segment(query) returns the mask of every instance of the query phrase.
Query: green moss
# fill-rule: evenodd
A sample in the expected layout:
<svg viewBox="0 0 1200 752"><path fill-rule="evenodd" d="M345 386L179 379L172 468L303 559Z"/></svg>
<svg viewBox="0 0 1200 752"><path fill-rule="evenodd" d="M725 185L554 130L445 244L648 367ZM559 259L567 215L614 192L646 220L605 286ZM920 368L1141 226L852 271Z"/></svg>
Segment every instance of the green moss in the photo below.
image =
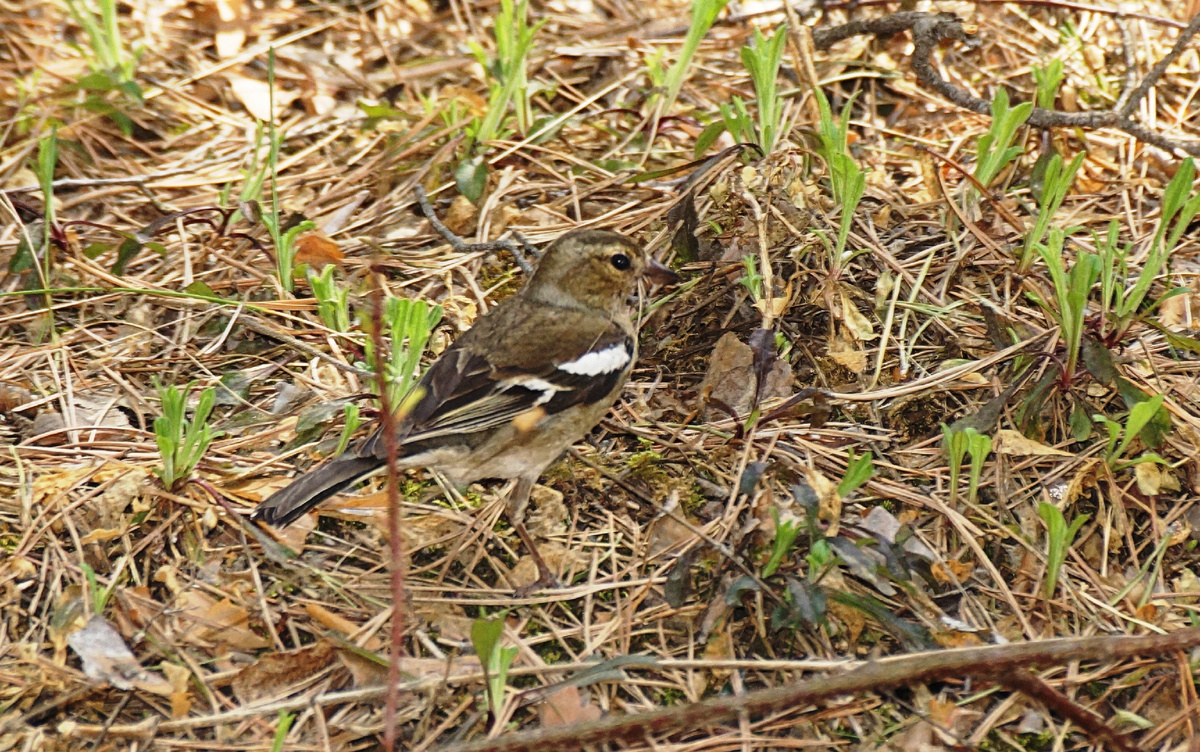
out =
<svg viewBox="0 0 1200 752"><path fill-rule="evenodd" d="M667 474L659 465L663 460L663 456L658 452L647 449L631 454L625 463L635 477L648 483L660 483L667 480Z"/></svg>

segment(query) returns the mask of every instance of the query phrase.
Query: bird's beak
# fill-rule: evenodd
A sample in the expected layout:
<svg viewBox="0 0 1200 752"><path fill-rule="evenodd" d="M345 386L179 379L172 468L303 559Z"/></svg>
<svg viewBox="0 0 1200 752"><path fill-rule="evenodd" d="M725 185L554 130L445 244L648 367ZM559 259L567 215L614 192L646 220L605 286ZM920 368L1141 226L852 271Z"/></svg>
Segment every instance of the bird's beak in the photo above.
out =
<svg viewBox="0 0 1200 752"><path fill-rule="evenodd" d="M663 264L652 258L648 258L646 262L642 276L655 284L662 285L672 284L681 281L681 276Z"/></svg>

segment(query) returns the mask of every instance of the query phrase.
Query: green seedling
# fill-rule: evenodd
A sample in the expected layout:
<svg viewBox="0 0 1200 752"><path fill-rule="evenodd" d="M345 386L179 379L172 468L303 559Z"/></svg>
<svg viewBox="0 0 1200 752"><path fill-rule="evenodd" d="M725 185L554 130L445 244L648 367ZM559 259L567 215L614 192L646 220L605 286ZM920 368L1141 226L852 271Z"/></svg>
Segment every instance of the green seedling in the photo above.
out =
<svg viewBox="0 0 1200 752"><path fill-rule="evenodd" d="M507 683L507 673L518 652L518 647L503 647L501 642L507 610L490 619L482 618L474 620L471 630L472 642L483 669L487 690L488 706L494 721L499 718L503 708L504 694Z"/></svg>
<svg viewBox="0 0 1200 752"><path fill-rule="evenodd" d="M1194 160L1189 157L1183 161L1164 192L1161 215L1157 229L1139 273L1130 288L1128 274L1129 245L1119 245L1117 239L1118 228L1115 220L1111 223L1105 238L1095 237L1102 261L1101 294L1101 340L1110 347L1120 342L1133 325L1154 310L1169 297L1186 292L1186 288L1171 289L1147 306L1143 307L1153 283L1166 267L1169 257L1185 231L1200 211L1200 191L1192 195L1192 185L1195 175Z"/></svg>
<svg viewBox="0 0 1200 752"><path fill-rule="evenodd" d="M701 42L729 0L693 0L691 7L691 23L683 46L676 61L661 78L663 82L663 94L652 97L649 105L662 115L669 114L682 88L690 62Z"/></svg>
<svg viewBox="0 0 1200 752"><path fill-rule="evenodd" d="M186 420L186 403L193 384L182 390L172 385L163 388L155 379L155 387L159 394L162 406L162 413L153 423L161 460L161 468L155 471L167 489L171 490L189 477L212 441L219 433L213 432L207 421L215 402L216 391L210 387L201 393L191 421Z"/></svg>
<svg viewBox="0 0 1200 752"><path fill-rule="evenodd" d="M994 97L991 106L992 121L987 133L979 139L977 147L977 164L974 176L983 187L989 187L1004 168L1023 153L1023 148L1013 145L1017 129L1027 120L1033 108L1033 103L1029 101L1010 108L1008 92L1001 86Z"/></svg>
<svg viewBox="0 0 1200 752"><path fill-rule="evenodd" d="M71 88L88 93L83 103L84 108L110 118L126 136L132 134L133 120L105 97L111 92L118 92L130 102L140 105L144 102L143 92L136 80L136 67L144 48L139 44L128 50L118 25L117 0L96 0L98 12L83 0L64 0L67 9L83 30L88 42L86 47L78 46L91 72L77 81Z"/></svg>
<svg viewBox="0 0 1200 752"><path fill-rule="evenodd" d="M820 116L818 127L818 152L829 170L832 191L835 202L841 207L840 224L836 243L831 249L827 240L820 235L831 255L830 271L837 273L849 259L844 252L856 209L865 191L865 173L850 154L848 146L848 129L853 101L853 97L847 102L838 118L834 117L828 101L821 90L814 89Z"/></svg>
<svg viewBox="0 0 1200 752"><path fill-rule="evenodd" d="M1054 109L1054 104L1064 76L1064 68L1062 59L1054 59L1046 67L1032 66L1032 72L1036 85L1036 101L1039 108L1050 110Z"/></svg>
<svg viewBox="0 0 1200 752"><path fill-rule="evenodd" d="M943 423L941 427L943 434L943 447L947 454L950 477L949 482L950 498L951 504L957 500L958 492L958 484L962 463L967 451L968 443L968 438L965 431L952 430L949 426Z"/></svg>
<svg viewBox="0 0 1200 752"><path fill-rule="evenodd" d="M771 513L775 523L775 535L772 545L772 551L770 557L763 568L761 577L764 579L770 577L776 571L786 555L790 552L802 526L801 520L786 510L782 515L778 509L772 509Z"/></svg>
<svg viewBox="0 0 1200 752"><path fill-rule="evenodd" d="M545 19L531 26L528 21L528 0L501 0L493 31L496 54L491 60L484 49L476 42L470 42L473 53L480 64L492 77L486 114L466 127L467 143L466 152L455 171L455 180L460 193L473 202L479 201L487 184L487 163L480 150L504 133L504 123L511 105L518 130L527 135L533 124L532 108L527 75L527 59L537 32L546 23Z"/></svg>
<svg viewBox="0 0 1200 752"><path fill-rule="evenodd" d="M967 452L970 457L968 503L974 504L977 498L978 487L984 463L992 447L992 440L989 435L978 433L974 428L969 428L964 432L967 436Z"/></svg>
<svg viewBox="0 0 1200 752"><path fill-rule="evenodd" d="M720 105L720 110L723 124L738 142L758 144L764 155L771 153L780 135L783 113L783 100L778 94L776 84L788 28L782 25L769 40L755 27L753 41L741 49L741 58L751 77L757 100L757 120L751 117L745 102L740 97L734 96L731 105ZM696 146L699 150L701 140L710 143L719 135L719 130L715 133L704 133Z"/></svg>
<svg viewBox="0 0 1200 752"><path fill-rule="evenodd" d="M276 731L272 741L271 752L282 752L285 748L286 738L295 719L295 714L287 711L280 711L279 713Z"/></svg>
<svg viewBox="0 0 1200 752"><path fill-rule="evenodd" d="M431 306L423 301L391 297L385 301L382 318L385 332L390 336L390 357L384 371L389 390L389 404L402 410L412 399L412 388L420 374L420 364L423 353L433 329L441 319L443 309L439 306ZM367 336L364 345L368 369L377 373L379 366L375 356L373 338ZM371 316L362 316L364 326L370 326Z"/></svg>
<svg viewBox="0 0 1200 752"><path fill-rule="evenodd" d="M990 437L970 427L960 430L955 430L942 423L943 447L947 454L950 476L949 483L951 504L957 500L960 474L964 458L969 455L971 460L969 475L969 487L968 502L974 504L984 462L991 450L992 441Z"/></svg>
<svg viewBox="0 0 1200 752"><path fill-rule="evenodd" d="M1089 515L1085 514L1077 516L1068 527L1061 510L1049 503L1041 502L1037 511L1046 524L1048 537L1047 550L1046 576L1043 593L1048 598L1052 597L1057 587L1058 580L1069 549L1078 531L1089 520Z"/></svg>
<svg viewBox="0 0 1200 752"><path fill-rule="evenodd" d="M1155 462L1161 464L1167 464L1163 458L1153 452L1146 452L1133 459L1123 460L1131 445L1145 426L1153 419L1162 406L1165 397L1160 394L1135 404L1130 410L1124 426L1100 414L1093 415L1093 420L1105 427L1108 436L1105 454L1105 461L1108 467L1115 472L1145 462Z"/></svg>
<svg viewBox="0 0 1200 752"><path fill-rule="evenodd" d="M315 224L309 220L302 221L290 227L284 227L280 212L278 185L278 167L279 155L282 138L272 118L268 125L269 148L266 166L271 176L271 200L270 211L263 213L261 220L271 238L275 250L277 279L284 292L289 294L294 290L295 240L299 234L315 228ZM275 54L273 46L268 53L268 66L269 110L274 113ZM261 177L257 177L258 189L261 190Z"/></svg>
<svg viewBox="0 0 1200 752"><path fill-rule="evenodd" d="M1061 155L1055 154L1051 157L1042 175L1042 186L1038 203L1037 215L1033 227L1026 235L1021 257L1018 266L1018 273L1025 274L1034 262L1036 246L1042 243L1054 217L1063 202L1086 155L1081 152L1065 168Z"/></svg>
<svg viewBox="0 0 1200 752"><path fill-rule="evenodd" d="M763 295L763 286L764 278L757 268L757 257L752 254L748 254L743 257L744 273L737 281L746 288L750 295L752 302L756 303L762 299Z"/></svg>
<svg viewBox="0 0 1200 752"><path fill-rule="evenodd" d="M1050 229L1047 243L1034 246L1046 265L1054 286L1055 299L1052 303L1033 293L1029 295L1053 318L1060 328L1066 352L1062 368L1061 383L1064 388L1070 385L1078 363L1086 316L1089 292L1101 274L1102 260L1095 254L1080 252L1070 270L1066 270L1062 252L1065 239L1064 232L1059 228L1055 227Z"/></svg>
<svg viewBox="0 0 1200 752"><path fill-rule="evenodd" d="M359 405L349 403L344 406L344 420L343 427L335 453L335 456L341 455L346 449L353 435L361 424Z"/></svg>
<svg viewBox="0 0 1200 752"><path fill-rule="evenodd" d="M847 469L837 488L839 496L845 497L865 484L875 473L871 451L857 457L851 448L848 453Z"/></svg>
<svg viewBox="0 0 1200 752"><path fill-rule="evenodd" d="M349 289L334 282L333 275L335 268L334 264L327 264L319 275L309 269L307 274L310 286L318 303L318 314L327 327L335 332L344 333L348 332L351 326L349 302Z"/></svg>
<svg viewBox="0 0 1200 752"><path fill-rule="evenodd" d="M124 566L126 559L122 557L112 576L109 587L103 587L99 584L95 570L85 562L81 562L80 566L87 582L87 591L91 598L92 613L98 615L102 614L118 584L121 571Z"/></svg>

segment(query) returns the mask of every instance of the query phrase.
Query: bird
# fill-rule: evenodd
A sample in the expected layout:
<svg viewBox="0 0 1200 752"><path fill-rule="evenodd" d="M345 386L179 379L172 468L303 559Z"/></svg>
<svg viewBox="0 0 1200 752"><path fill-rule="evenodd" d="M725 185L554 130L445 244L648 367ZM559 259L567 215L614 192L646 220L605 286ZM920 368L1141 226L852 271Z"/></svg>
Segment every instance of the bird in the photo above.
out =
<svg viewBox="0 0 1200 752"><path fill-rule="evenodd" d="M646 254L627 236L607 230L581 229L565 233L547 247L526 286L485 313L435 360L402 403L412 407L397 420L400 444L398 470L424 468L438 471L459 489L481 479L517 480L506 500L507 518L536 563L539 577L526 592L558 585L524 526L525 511L535 482L560 455L594 428L619 397L637 358L637 339L629 300L642 279L659 285L680 281L676 272ZM304 473L256 507L250 517L273 527L285 527L324 501L387 468L386 443L380 426L360 445Z"/></svg>

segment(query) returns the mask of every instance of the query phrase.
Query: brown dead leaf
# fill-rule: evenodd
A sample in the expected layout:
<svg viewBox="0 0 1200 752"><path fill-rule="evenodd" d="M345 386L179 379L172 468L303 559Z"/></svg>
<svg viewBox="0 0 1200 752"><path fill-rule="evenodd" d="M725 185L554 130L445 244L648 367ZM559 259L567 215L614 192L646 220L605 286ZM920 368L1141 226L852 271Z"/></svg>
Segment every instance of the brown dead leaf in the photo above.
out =
<svg viewBox="0 0 1200 752"><path fill-rule="evenodd" d="M369 656L360 654L350 650L340 650L337 654L338 659L350 673L354 688L358 688L383 685L387 682L388 666L380 663Z"/></svg>
<svg viewBox="0 0 1200 752"><path fill-rule="evenodd" d="M344 258L344 254L337 243L320 229L313 229L299 234L295 241L296 253L294 263L299 264L307 264L315 270L319 271L328 264L340 265Z"/></svg>
<svg viewBox="0 0 1200 752"><path fill-rule="evenodd" d="M214 0L212 9L200 17L210 22L214 28L214 46L219 58L224 60L235 56L243 47L247 34L247 27L250 15L243 0Z"/></svg>
<svg viewBox="0 0 1200 752"><path fill-rule="evenodd" d="M1144 494L1148 496L1154 496L1160 494L1162 489L1161 485L1162 477L1159 466L1153 462L1141 462L1134 466L1136 481L1139 490Z"/></svg>
<svg viewBox="0 0 1200 752"><path fill-rule="evenodd" d="M466 104L470 115L481 118L488 111L488 102L472 89L455 85L450 85L441 90L441 100L455 100L459 105Z"/></svg>
<svg viewBox="0 0 1200 752"><path fill-rule="evenodd" d="M862 374L866 368L867 358L865 353L850 332L849 328L845 326L839 326L836 333L830 337L828 345L828 356L839 365L856 374Z"/></svg>
<svg viewBox="0 0 1200 752"><path fill-rule="evenodd" d="M339 632L348 638L359 633L360 626L317 603L308 602L304 606L305 610L312 619L328 629ZM375 651L382 648L382 642L377 636L370 636L362 646L368 650Z"/></svg>
<svg viewBox="0 0 1200 752"><path fill-rule="evenodd" d="M172 719L185 718L190 712L192 704L190 689L190 684L192 672L189 668L168 662L162 662L162 669L173 690L170 697Z"/></svg>
<svg viewBox="0 0 1200 752"><path fill-rule="evenodd" d="M996 434L993 444L993 449L996 453L1017 456L1052 456L1073 457L1071 453L1051 447L1026 437L1018 431L1010 429L1001 429Z"/></svg>
<svg viewBox="0 0 1200 752"><path fill-rule="evenodd" d="M271 108L272 92L266 81L226 71L225 76L229 83L235 97L253 118L267 122L274 118ZM274 92L274 100L275 114L283 111L297 97L296 93L282 89L277 85Z"/></svg>
<svg viewBox="0 0 1200 752"><path fill-rule="evenodd" d="M711 661L726 661L735 658L735 650L732 637L724 620L715 629L708 637L703 653L703 659ZM725 668L713 668L697 675L696 695L703 696L707 689L718 689L724 684L732 673L731 669Z"/></svg>
<svg viewBox="0 0 1200 752"><path fill-rule="evenodd" d="M874 332L871 322L856 307L846 292L840 294L842 305L841 311L843 324L856 341L860 342L869 341L876 338L878 334Z"/></svg>
<svg viewBox="0 0 1200 752"><path fill-rule="evenodd" d="M1084 462L1076 471L1064 490L1061 501L1061 506L1065 507L1077 500L1085 488L1090 488L1096 485L1095 472L1100 462L1096 457Z"/></svg>
<svg viewBox="0 0 1200 752"><path fill-rule="evenodd" d="M464 196L458 195L452 202L443 221L447 228L461 237L465 237L474 233L478 226L479 218L478 207Z"/></svg>
<svg viewBox="0 0 1200 752"><path fill-rule="evenodd" d="M979 634L974 632L950 629L939 629L931 631L932 636L937 643L942 647L947 648L956 648L980 646L984 644Z"/></svg>
<svg viewBox="0 0 1200 752"><path fill-rule="evenodd" d="M261 529L265 530L273 538L297 553L302 553L305 548L308 535L317 528L318 514L314 513L307 513L285 527L280 527L269 525L262 525Z"/></svg>
<svg viewBox="0 0 1200 752"><path fill-rule="evenodd" d="M931 565L931 572L937 582L946 583L956 583L961 584L967 581L971 575L975 567L974 563L957 561L940 561Z"/></svg>
<svg viewBox="0 0 1200 752"><path fill-rule="evenodd" d="M601 715L601 709L596 705L585 703L586 697L577 686L568 684L550 692L539 705L539 722L542 727L573 725L599 719Z"/></svg>
<svg viewBox="0 0 1200 752"><path fill-rule="evenodd" d="M223 646L234 649L249 651L261 649L270 646L270 640L256 633L248 627L249 617L248 612L228 598L217 601L207 594L195 589L188 589L178 593L178 604L180 608L179 623L185 639L201 644L212 643L219 649Z"/></svg>
<svg viewBox="0 0 1200 752"><path fill-rule="evenodd" d="M839 602L830 600L827 604L827 608L830 614L837 618L846 628L848 641L851 646L856 644L866 624L866 616L859 610Z"/></svg>
<svg viewBox="0 0 1200 752"><path fill-rule="evenodd" d="M727 332L717 342L713 350L705 377L699 389L700 400L706 405L712 404L729 406L742 418L747 417L753 404L756 379L754 368L754 353L751 347L741 341L734 332ZM791 367L783 360L777 360L764 380L761 400L791 396L793 381ZM712 414L711 408L707 413Z"/></svg>
<svg viewBox="0 0 1200 752"><path fill-rule="evenodd" d="M547 486L535 485L531 494L531 500L534 506L526 518L526 528L534 537L545 538L565 533L569 523L569 512L564 502L564 493Z"/></svg>
<svg viewBox="0 0 1200 752"><path fill-rule="evenodd" d="M560 575L568 574L573 570L577 570L588 561L582 552L573 548L569 549L556 542L549 542L538 545L538 550L549 569L555 574ZM520 558L510 573L510 579L514 587L521 587L532 584L538 580L538 574L536 564L531 555L526 554Z"/></svg>
<svg viewBox="0 0 1200 752"><path fill-rule="evenodd" d="M653 521L650 532L648 558L653 559L683 542L692 540L696 536L682 520L687 518L682 510L677 508L670 513L657 518Z"/></svg>
<svg viewBox="0 0 1200 752"><path fill-rule="evenodd" d="M818 471L813 468L804 468L805 479L814 492L818 500L818 519L829 524L824 534L828 537L835 537L839 531L842 511L842 499L837 490L837 485L833 483Z"/></svg>
<svg viewBox="0 0 1200 752"><path fill-rule="evenodd" d="M278 700L293 694L320 676L335 661L337 649L333 642L324 639L314 644L294 651L272 653L261 657L238 673L231 683L231 689L242 705L247 705L269 698Z"/></svg>

